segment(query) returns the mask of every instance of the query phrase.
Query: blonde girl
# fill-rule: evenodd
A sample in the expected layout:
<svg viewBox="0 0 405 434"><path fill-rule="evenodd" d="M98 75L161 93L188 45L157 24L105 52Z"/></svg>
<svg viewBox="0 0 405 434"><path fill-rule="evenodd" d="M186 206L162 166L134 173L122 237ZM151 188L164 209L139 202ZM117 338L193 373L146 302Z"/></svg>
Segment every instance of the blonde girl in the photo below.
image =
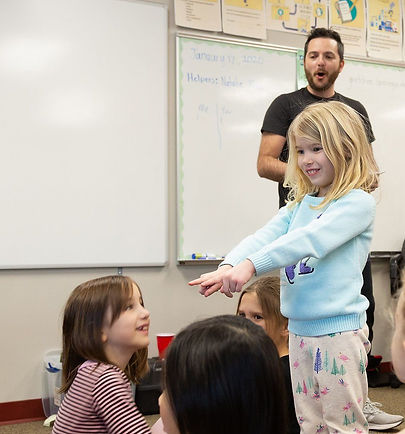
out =
<svg viewBox="0 0 405 434"><path fill-rule="evenodd" d="M207 296L218 290L230 297L255 275L281 268L281 312L288 319L290 364L296 413L303 433L330 432L368 432L368 425L361 409L367 396L366 351L369 346L365 321L368 301L360 292L362 285L362 272L368 256L375 213L375 202L370 193L378 183L378 171L361 117L353 109L339 102L322 102L306 107L292 122L288 134L290 150L285 184L293 190L289 203L261 229L245 239L227 255L218 270L201 276L189 284L200 285L200 292Z"/></svg>
<svg viewBox="0 0 405 434"><path fill-rule="evenodd" d="M80 285L72 292L65 307L63 320L62 383L61 392L67 393L58 412L53 430L53 434L68 433L150 433L150 429L142 415L136 407L130 385L130 381L137 382L147 372L147 347L149 343L149 312L145 309L141 293L137 284L128 277L117 275L91 280Z"/></svg>

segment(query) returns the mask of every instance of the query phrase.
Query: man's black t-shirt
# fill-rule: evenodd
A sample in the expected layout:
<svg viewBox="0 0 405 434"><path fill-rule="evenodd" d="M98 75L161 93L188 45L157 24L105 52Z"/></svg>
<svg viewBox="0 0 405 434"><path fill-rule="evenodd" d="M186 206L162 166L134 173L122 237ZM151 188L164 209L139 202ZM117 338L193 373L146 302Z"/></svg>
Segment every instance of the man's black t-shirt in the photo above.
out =
<svg viewBox="0 0 405 434"><path fill-rule="evenodd" d="M286 137L288 129L294 119L304 108L313 103L324 101L339 101L351 107L359 113L363 120L370 144L375 140L372 129L366 109L359 101L348 98L336 92L331 98L322 98L312 94L305 88L287 94L283 94L277 97L271 104L266 113L261 131L280 135ZM279 207L284 206L287 198L288 189L283 187L282 183L279 183ZM288 161L288 144L286 142L279 158L283 163Z"/></svg>

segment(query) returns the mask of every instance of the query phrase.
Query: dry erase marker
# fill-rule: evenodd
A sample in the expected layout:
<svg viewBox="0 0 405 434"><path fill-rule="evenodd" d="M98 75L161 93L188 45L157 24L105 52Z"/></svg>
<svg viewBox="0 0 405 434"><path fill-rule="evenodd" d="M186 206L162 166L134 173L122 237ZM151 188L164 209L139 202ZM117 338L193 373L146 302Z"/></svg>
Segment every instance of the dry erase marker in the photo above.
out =
<svg viewBox="0 0 405 434"><path fill-rule="evenodd" d="M194 259L206 259L207 257L207 255L206 254L198 253L192 253L191 258Z"/></svg>

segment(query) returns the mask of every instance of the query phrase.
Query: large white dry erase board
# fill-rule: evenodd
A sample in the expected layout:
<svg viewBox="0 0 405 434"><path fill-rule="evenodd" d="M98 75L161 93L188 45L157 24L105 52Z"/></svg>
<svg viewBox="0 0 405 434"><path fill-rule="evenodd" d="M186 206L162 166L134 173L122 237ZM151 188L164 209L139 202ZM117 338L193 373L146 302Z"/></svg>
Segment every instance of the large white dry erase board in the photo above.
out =
<svg viewBox="0 0 405 434"><path fill-rule="evenodd" d="M207 40L177 37L177 98L178 172L178 259L188 259L192 253L212 253L218 256L226 254L240 239L265 223L278 209L277 184L259 178L256 169L256 160L261 136L260 130L264 114L270 102L278 95L295 89L295 53L251 46Z"/></svg>
<svg viewBox="0 0 405 434"><path fill-rule="evenodd" d="M374 193L377 203L377 209L371 251L397 251L401 250L405 235L405 172L404 168L405 156L405 69L381 64L368 63L350 60L346 62L345 67L336 82L336 91L362 102L366 108L370 118L376 140L373 144L374 153L380 169L383 173L380 179L380 188Z"/></svg>
<svg viewBox="0 0 405 434"><path fill-rule="evenodd" d="M296 53L225 42L179 37L177 41L177 99L178 185L178 260L188 260L192 253L212 253L217 257L226 254L236 243L262 225L278 211L278 196L276 183L261 179L257 176L256 165L262 121L269 104L277 95L296 90ZM405 173L403 166L405 151L404 141L405 99L405 68L348 60L336 83L336 91L361 101L368 111L376 138L373 148L380 170L385 172L381 177L381 187L374 193L377 203L377 211L371 251L400 251L405 235L405 202L404 197Z"/></svg>
<svg viewBox="0 0 405 434"><path fill-rule="evenodd" d="M1 145L0 194L1 223L0 228L0 268L27 268L143 265L163 265L167 260L167 9L161 5L121 0L1 0L0 5L0 141Z"/></svg>

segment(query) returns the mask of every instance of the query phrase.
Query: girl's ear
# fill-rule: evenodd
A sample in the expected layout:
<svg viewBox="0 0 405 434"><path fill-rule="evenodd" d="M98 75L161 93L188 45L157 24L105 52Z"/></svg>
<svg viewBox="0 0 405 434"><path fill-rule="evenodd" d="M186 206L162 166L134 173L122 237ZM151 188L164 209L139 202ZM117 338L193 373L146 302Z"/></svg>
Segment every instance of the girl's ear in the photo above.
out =
<svg viewBox="0 0 405 434"><path fill-rule="evenodd" d="M288 322L284 322L286 323L282 326L281 331L281 335L284 337L289 336L288 326Z"/></svg>
<svg viewBox="0 0 405 434"><path fill-rule="evenodd" d="M104 329L102 329L101 332L101 341L104 345L107 342L108 338L108 336Z"/></svg>

